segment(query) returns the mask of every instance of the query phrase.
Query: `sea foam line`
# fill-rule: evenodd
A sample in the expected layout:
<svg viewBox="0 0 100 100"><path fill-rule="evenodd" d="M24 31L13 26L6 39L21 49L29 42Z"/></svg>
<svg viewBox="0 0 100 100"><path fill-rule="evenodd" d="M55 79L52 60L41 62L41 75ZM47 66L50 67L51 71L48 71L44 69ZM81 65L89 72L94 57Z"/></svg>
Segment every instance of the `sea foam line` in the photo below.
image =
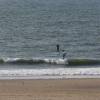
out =
<svg viewBox="0 0 100 100"><path fill-rule="evenodd" d="M55 78L53 79L60 78L76 78L74 77L78 78L81 77L79 78L89 77L93 78L91 77L100 77L100 68L87 68L85 69L81 68L73 69L75 68L68 69L70 68L56 68L54 69L27 69L29 70L25 69L7 70L0 70L0 79L6 78L10 79L8 78L15 79L13 78L17 79L15 78L19 79L21 78L25 79L29 78L28 79L32 78L33 79L51 79Z"/></svg>

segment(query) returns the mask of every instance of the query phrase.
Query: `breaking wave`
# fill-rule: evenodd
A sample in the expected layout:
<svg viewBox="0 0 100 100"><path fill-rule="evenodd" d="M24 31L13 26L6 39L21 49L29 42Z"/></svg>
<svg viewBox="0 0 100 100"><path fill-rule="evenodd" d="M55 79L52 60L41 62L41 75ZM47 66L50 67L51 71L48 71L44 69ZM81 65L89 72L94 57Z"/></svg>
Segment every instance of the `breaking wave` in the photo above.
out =
<svg viewBox="0 0 100 100"><path fill-rule="evenodd" d="M43 63L48 64L68 64L67 59L60 59L46 58L33 58L29 59L23 58L2 58L4 59L0 59L0 64L31 64L29 65L36 64L45 64Z"/></svg>
<svg viewBox="0 0 100 100"><path fill-rule="evenodd" d="M31 65L36 64L58 64L75 66L78 65L76 66L81 65L100 65L100 59L81 59L83 58L77 59L67 59L53 58L33 58L29 59L23 58L1 58L0 60L0 64L18 64L16 65L20 64L24 65L25 64Z"/></svg>

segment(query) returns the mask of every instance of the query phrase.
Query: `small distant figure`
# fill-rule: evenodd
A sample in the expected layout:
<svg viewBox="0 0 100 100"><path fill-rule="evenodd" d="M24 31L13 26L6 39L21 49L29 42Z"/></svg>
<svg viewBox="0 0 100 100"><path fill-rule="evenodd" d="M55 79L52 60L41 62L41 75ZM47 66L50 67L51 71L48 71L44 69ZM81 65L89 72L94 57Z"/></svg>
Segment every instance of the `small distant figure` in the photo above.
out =
<svg viewBox="0 0 100 100"><path fill-rule="evenodd" d="M62 54L63 58L64 60L66 56L66 53L64 49L63 52L63 56Z"/></svg>
<svg viewBox="0 0 100 100"><path fill-rule="evenodd" d="M58 53L60 51L60 47L58 43L56 46L57 50Z"/></svg>

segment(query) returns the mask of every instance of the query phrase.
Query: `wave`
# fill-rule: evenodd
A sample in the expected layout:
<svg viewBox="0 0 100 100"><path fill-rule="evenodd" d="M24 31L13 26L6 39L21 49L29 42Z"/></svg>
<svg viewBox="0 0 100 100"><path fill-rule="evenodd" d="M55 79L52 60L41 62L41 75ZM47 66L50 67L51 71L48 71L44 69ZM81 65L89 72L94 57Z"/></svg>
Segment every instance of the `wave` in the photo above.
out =
<svg viewBox="0 0 100 100"><path fill-rule="evenodd" d="M68 61L68 65L75 65L73 66L80 65L100 65L100 59L69 59Z"/></svg>
<svg viewBox="0 0 100 100"><path fill-rule="evenodd" d="M68 64L67 59L58 59L54 58L56 59L52 58L33 58L29 59L23 58L2 58L4 59L0 59L0 64L31 64L29 65L36 64Z"/></svg>
<svg viewBox="0 0 100 100"><path fill-rule="evenodd" d="M81 65L100 65L100 59L81 59L83 58L77 59L78 58L74 59L68 59L54 58L33 58L29 59L23 58L1 58L0 60L0 64L23 64L21 65L25 64L29 64L27 65L31 64L29 65L38 64L59 64L71 66L75 66L78 65L76 66Z"/></svg>

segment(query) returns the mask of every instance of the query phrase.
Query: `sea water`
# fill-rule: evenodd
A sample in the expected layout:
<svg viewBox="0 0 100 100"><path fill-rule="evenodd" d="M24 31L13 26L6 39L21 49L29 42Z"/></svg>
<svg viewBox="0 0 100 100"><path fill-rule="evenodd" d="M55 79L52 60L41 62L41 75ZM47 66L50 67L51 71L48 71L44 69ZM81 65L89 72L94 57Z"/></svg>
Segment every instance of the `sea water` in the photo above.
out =
<svg viewBox="0 0 100 100"><path fill-rule="evenodd" d="M100 21L100 0L90 0L92 1L86 0L0 0L0 79L21 79L25 78L26 79L32 78L33 79L63 78L86 78L90 77L93 78L100 77ZM60 52L56 52L56 45L59 44L60 46ZM66 53L66 57L67 58L63 59L62 54L63 56L63 49Z"/></svg>

